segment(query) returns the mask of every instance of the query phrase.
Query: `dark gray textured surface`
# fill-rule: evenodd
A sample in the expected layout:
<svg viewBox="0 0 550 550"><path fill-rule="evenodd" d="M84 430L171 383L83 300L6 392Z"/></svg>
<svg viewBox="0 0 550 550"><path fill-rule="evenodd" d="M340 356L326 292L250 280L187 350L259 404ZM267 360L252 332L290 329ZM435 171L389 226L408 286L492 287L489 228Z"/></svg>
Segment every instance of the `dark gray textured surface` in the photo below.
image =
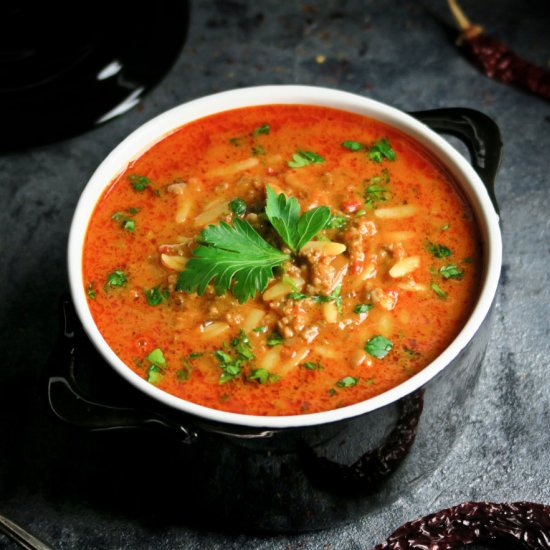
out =
<svg viewBox="0 0 550 550"><path fill-rule="evenodd" d="M137 109L101 128L62 143L0 156L0 279L4 291L0 307L2 366L0 373L0 512L24 525L57 548L260 549L346 550L370 548L407 520L466 500L528 500L550 503L550 459L549 232L550 104L486 78L461 57L434 14L447 18L445 2L332 1L308 3L219 1L194 3L189 40L174 69ZM79 492L72 484L89 461L102 460L117 466L116 458L94 451L93 442L73 450L64 446L65 431L51 422L36 403L40 372L56 336L58 298L66 288L65 251L71 215L83 187L97 165L116 144L139 125L173 105L210 93L241 86L272 83L293 83L323 85L363 94L408 111L459 105L481 110L496 119L503 133L504 157L496 191L501 207L504 242L504 271L496 308L496 320L474 406L464 414L464 430L444 463L425 484L400 498L392 508L344 526L313 534L285 536L255 536L248 534L222 534L136 519L141 517ZM463 2L469 13L522 54L544 67L550 60L550 8L545 0L496 2ZM163 502L150 503L158 516ZM14 547L0 537L0 548ZM324 63L316 62L317 55L327 56Z"/></svg>

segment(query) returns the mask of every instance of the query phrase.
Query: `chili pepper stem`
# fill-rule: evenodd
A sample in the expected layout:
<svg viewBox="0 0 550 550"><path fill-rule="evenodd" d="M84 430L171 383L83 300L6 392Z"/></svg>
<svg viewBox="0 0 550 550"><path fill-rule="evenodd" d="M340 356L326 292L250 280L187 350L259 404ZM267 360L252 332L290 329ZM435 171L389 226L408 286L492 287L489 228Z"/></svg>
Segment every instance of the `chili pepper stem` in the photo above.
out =
<svg viewBox="0 0 550 550"><path fill-rule="evenodd" d="M456 0L448 0L448 5L453 16L461 31L458 41L460 43L464 40L470 39L482 33L484 28L479 25L472 24L461 8Z"/></svg>

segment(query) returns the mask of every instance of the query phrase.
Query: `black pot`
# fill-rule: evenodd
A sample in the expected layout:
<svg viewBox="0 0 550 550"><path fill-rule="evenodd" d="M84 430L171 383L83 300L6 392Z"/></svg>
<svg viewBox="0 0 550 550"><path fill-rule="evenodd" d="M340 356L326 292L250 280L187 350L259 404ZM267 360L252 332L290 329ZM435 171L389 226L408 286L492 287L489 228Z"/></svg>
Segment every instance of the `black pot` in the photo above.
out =
<svg viewBox="0 0 550 550"><path fill-rule="evenodd" d="M83 330L68 297L62 303L62 334L47 368L47 397L49 408L63 422L89 430L114 430L131 428L156 432L173 440L173 451L187 474L173 477L169 493L181 495L180 520L200 522L208 517L208 527L282 531L319 529L356 518L390 504L432 473L450 450L462 425L467 422L468 400L472 398L487 344L492 314L493 293L489 299L489 305L472 336L456 356L441 369L389 402L358 415L349 415L335 422L279 427L266 418L265 426L222 421L177 409L145 393L117 375L98 353ZM482 113L468 109L442 109L412 114L434 130L458 136L470 150L472 165L486 187L496 212L493 187L501 152L500 132L494 122Z"/></svg>

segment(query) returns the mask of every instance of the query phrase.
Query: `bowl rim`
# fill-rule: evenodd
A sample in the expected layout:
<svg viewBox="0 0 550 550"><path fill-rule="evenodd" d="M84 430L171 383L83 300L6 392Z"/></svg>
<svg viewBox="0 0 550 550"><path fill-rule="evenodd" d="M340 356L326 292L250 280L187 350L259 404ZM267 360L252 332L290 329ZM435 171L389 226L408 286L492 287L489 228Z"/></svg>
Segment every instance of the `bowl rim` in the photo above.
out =
<svg viewBox="0 0 550 550"><path fill-rule="evenodd" d="M352 93L325 87L297 85L269 85L234 89L210 95L186 102L162 113L140 126L114 148L96 169L82 191L73 216L70 228L67 255L70 291L76 311L86 333L105 360L127 381L143 393L172 408L213 422L250 428L279 429L313 426L340 421L370 412L395 402L422 387L454 361L474 337L489 312L497 291L502 259L502 241L498 216L485 185L468 161L441 136L407 113L378 101ZM344 407L321 412L286 416L262 416L228 412L203 406L172 395L152 385L129 368L109 347L92 318L87 301L82 274L83 246L89 219L104 189L130 162L180 126L212 114L243 107L271 104L303 104L324 106L365 115L381 121L400 130L422 144L441 162L459 184L475 213L482 237L484 252L484 273L478 300L463 328L447 348L421 371L397 386L372 398Z"/></svg>

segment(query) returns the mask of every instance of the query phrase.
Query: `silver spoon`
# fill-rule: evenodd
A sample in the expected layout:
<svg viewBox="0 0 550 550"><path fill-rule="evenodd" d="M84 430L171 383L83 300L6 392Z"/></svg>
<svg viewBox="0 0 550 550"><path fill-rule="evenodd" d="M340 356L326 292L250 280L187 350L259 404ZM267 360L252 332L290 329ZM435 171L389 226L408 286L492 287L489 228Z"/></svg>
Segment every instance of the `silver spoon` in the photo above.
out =
<svg viewBox="0 0 550 550"><path fill-rule="evenodd" d="M53 548L39 540L12 521L1 515L0 516L0 532L2 532L8 536L22 547L28 550L53 550Z"/></svg>

